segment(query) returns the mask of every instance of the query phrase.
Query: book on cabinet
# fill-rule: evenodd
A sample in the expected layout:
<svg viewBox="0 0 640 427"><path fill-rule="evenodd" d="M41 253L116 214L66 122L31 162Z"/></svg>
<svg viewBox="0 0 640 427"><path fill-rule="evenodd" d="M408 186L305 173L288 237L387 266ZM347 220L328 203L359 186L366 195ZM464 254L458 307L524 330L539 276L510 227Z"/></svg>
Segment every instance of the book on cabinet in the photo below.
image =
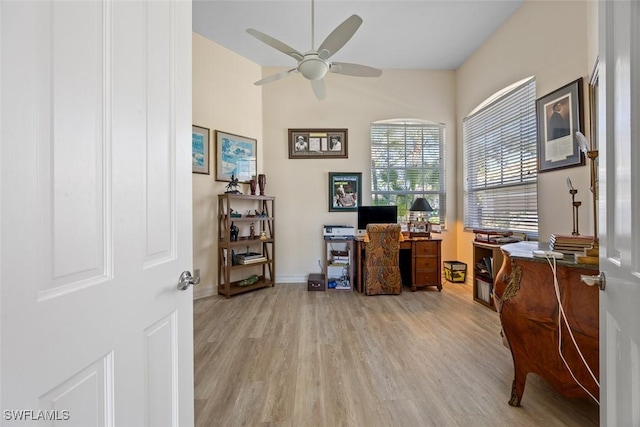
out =
<svg viewBox="0 0 640 427"><path fill-rule="evenodd" d="M247 195L227 193L218 195L218 294L230 297L236 294L275 285L275 234L274 213L275 197L262 195ZM232 225L237 232L232 234ZM238 212L248 212L243 214Z"/></svg>

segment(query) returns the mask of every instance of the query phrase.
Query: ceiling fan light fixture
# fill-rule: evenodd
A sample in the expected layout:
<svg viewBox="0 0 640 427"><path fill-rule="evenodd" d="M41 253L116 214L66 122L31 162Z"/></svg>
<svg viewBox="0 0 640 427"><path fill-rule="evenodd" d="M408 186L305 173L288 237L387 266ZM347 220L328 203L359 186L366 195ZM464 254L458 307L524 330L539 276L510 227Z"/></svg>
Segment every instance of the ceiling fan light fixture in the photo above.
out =
<svg viewBox="0 0 640 427"><path fill-rule="evenodd" d="M300 63L298 67L298 71L306 78L310 80L320 80L326 75L329 70L329 64L325 61L316 56L311 57L307 57Z"/></svg>
<svg viewBox="0 0 640 427"><path fill-rule="evenodd" d="M314 36L314 0L311 0L311 49L303 54L282 42L257 30L251 28L247 29L247 33L277 50L293 58L297 61L296 67L264 78L254 83L256 85L266 84L298 73L311 82L312 89L318 100L325 99L326 94L324 78L328 72L351 76L370 77L377 77L383 74L381 70L358 64L329 62L329 58L341 49L352 37L362 23L362 19L357 15L352 15L335 28L326 38L319 47L315 49Z"/></svg>

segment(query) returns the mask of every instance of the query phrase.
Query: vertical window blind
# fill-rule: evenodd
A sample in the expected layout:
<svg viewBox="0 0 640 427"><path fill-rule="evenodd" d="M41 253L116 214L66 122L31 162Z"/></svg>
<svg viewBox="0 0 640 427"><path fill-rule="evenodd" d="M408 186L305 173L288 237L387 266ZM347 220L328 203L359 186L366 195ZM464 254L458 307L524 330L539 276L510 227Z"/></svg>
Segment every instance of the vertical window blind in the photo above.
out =
<svg viewBox="0 0 640 427"><path fill-rule="evenodd" d="M535 78L530 78L464 119L463 123L464 194L464 225L466 229L487 229L508 230L526 233L531 239L537 239L538 231L537 188L537 164L535 90Z"/></svg>
<svg viewBox="0 0 640 427"><path fill-rule="evenodd" d="M397 205L400 219L408 216L411 205L416 197L425 197L433 209L432 213L427 211L426 216L430 222L445 225L446 208L444 158L445 126L441 124L433 124L426 122L405 122L386 121L382 123L374 123L371 128L371 188L373 205Z"/></svg>

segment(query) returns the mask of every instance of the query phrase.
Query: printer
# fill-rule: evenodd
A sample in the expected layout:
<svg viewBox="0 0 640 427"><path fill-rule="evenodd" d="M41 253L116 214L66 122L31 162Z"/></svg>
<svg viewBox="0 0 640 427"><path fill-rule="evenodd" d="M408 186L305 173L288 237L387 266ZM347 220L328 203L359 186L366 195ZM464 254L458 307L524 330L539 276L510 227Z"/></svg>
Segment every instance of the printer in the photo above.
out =
<svg viewBox="0 0 640 427"><path fill-rule="evenodd" d="M355 233L355 229L353 226L341 225L323 225L323 235L325 240L338 239L353 239Z"/></svg>

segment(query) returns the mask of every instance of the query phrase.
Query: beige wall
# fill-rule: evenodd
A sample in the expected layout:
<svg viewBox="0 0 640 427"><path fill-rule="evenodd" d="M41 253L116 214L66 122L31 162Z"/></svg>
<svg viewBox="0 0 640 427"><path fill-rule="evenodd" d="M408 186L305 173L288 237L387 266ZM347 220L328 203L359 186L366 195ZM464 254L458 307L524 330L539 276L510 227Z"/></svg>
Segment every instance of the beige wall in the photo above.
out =
<svg viewBox="0 0 640 427"><path fill-rule="evenodd" d="M200 269L202 281L195 289L195 298L217 293L217 241L218 237L217 216L217 194L224 193L227 183L215 181L215 129L256 139L258 143L258 169L262 171L264 158L262 143L262 91L252 83L261 77L261 67L193 32L193 124L210 129L210 175L193 174L193 269Z"/></svg>
<svg viewBox="0 0 640 427"><path fill-rule="evenodd" d="M315 100L308 81L296 76L266 85L261 89L251 83L282 69L261 67L195 34L193 38L193 123L212 130L212 175L193 174L194 267L202 269L203 283L196 291L196 297L214 293L217 280L217 194L224 192L226 183L215 182L213 130L217 129L256 138L258 142L258 171L267 175L266 194L276 196L277 266L276 280L280 282L305 282L307 273L320 271L318 263L323 251L322 224L356 224L356 213L328 213L328 172L363 172L363 204L370 202L369 151L369 126L374 121L395 118L416 118L445 123L447 128L447 219L449 230L443 233L443 259L464 261L471 267L471 233L462 231L462 120L475 106L500 89L527 76L536 76L538 98L580 77L585 77L585 114L588 109L587 84L597 54L597 38L594 34L597 23L597 10L592 1L527 1L458 71L400 70L385 70L381 78L372 79L327 75L327 100L320 102ZM540 174L539 185L540 237L547 241L551 233L570 233L572 228L570 196L565 183L568 175L579 190L578 197L583 203L580 212L580 229L583 234L592 233L588 165ZM349 159L288 159L287 128L326 128L349 128Z"/></svg>
<svg viewBox="0 0 640 427"><path fill-rule="evenodd" d="M447 130L447 149L449 178L447 192L454 194L455 126L455 83L453 71L429 71L385 70L380 78L357 78L331 74L326 77L327 99L321 102L315 99L309 82L297 75L265 86L263 93L265 172L267 176L267 193L276 196L277 262L277 278L279 282L306 282L307 273L319 272L318 261L323 253L322 225L327 224L346 224L356 226L357 216L355 212L328 212L328 172L362 172L363 178L362 204L370 204L370 126L373 121L396 118L416 118L445 123ZM288 159L287 132L289 128L348 128L348 159ZM449 243L455 240L450 233L443 233L443 258L455 257L455 247ZM265 76L281 71L275 67L263 70ZM449 207L451 213L455 212L454 207Z"/></svg>
<svg viewBox="0 0 640 427"><path fill-rule="evenodd" d="M584 107L585 127L588 127L588 106L587 85L593 64L589 58L589 41L592 37L588 32L587 2L575 1L552 1L527 1L457 72L457 122L459 139L458 144L462 147L461 132L462 119L480 103L499 90L526 77L535 76L537 99L579 78L584 77ZM591 199L589 188L589 169L587 165L538 174L539 240L548 241L552 233L570 234L573 228L571 199L565 180L570 177L575 187L579 190L576 199L583 202L579 212L579 229L582 234L593 234ZM472 233L462 231L463 204L463 183L461 178L458 182L458 255L461 261L469 263L472 258ZM462 168L462 150L458 150L457 168ZM591 13L588 19L594 19Z"/></svg>

